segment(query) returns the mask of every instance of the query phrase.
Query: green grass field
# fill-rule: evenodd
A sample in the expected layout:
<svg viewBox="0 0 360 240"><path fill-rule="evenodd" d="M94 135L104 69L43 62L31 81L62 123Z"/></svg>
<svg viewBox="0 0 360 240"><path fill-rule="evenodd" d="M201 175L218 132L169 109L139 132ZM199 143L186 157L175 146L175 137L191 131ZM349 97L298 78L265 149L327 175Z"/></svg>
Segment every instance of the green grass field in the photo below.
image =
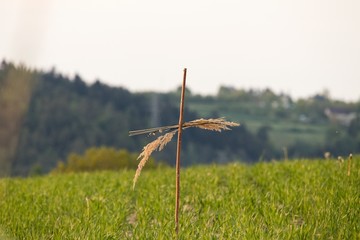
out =
<svg viewBox="0 0 360 240"><path fill-rule="evenodd" d="M232 164L224 166L199 166L183 169L181 177L181 200L180 231L179 239L360 239L360 157L352 160L351 176L347 176L347 161L341 165L335 160L299 160L284 162L258 163L254 165ZM175 173L174 169L167 168L142 172L134 192L132 188L133 171L87 173L46 176L23 179L0 179L0 239L170 239L174 237L174 201Z"/></svg>

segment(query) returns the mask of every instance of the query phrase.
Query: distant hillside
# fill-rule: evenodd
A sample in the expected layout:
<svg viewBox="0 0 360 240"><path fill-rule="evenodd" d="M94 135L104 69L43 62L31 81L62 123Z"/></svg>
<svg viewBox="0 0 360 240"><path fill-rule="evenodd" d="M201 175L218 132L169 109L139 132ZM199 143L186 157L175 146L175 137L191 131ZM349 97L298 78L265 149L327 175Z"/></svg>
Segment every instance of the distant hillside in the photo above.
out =
<svg viewBox="0 0 360 240"><path fill-rule="evenodd" d="M256 132L260 128L265 126L268 130L270 140L276 148L289 148L297 143L301 142L306 143L312 146L320 146L326 144L328 132L333 128L343 131L349 126L359 112L359 103L349 103L330 99L326 92L309 98L296 101L286 94L276 94L269 89L261 90L250 90L246 91L229 87L221 87L218 92L217 96L210 97L194 96L188 100L188 105L191 110L198 112L205 116L212 115L215 113L221 116L227 116L234 120L244 123L252 132ZM325 112L330 109L336 109L341 110L344 114L343 118L330 118Z"/></svg>
<svg viewBox="0 0 360 240"><path fill-rule="evenodd" d="M10 63L3 62L0 71L0 83L2 87L2 96L0 104L3 106L0 137L1 159L2 165L8 165L5 174L10 172L14 175L26 175L34 168L47 172L55 166L57 161L65 159L67 155L73 152L80 153L93 146L109 146L139 152L150 139L146 136L128 137L128 130L178 123L178 103L171 100L179 97L175 94L140 93L134 94L123 88L113 88L98 82L88 86L78 75L73 80L55 72L42 72L30 70L23 66L16 66ZM224 134L206 133L200 130L188 130L184 136L183 152L185 165L218 161L225 162L237 159L251 161L259 159L266 149L272 150L267 140L250 133L244 125ZM162 152L154 157L173 165L175 144L171 144ZM197 113L186 108L185 113L186 120L192 120L200 117ZM9 137L15 140L9 141Z"/></svg>
<svg viewBox="0 0 360 240"><path fill-rule="evenodd" d="M54 71L44 72L29 69L24 66L17 66L3 61L0 70L0 155L1 175L26 175L34 169L47 172L56 166L57 161L63 160L71 153L83 153L86 149L96 146L107 146L137 152L155 136L147 136L128 137L128 130L139 129L177 123L179 94L178 90L164 94L151 92L133 93L124 88L108 86L98 81L88 86L79 75L71 79ZM267 160L284 156L284 149L289 157L322 156L325 151L329 151L335 155L360 152L359 115L360 103L349 103L332 100L325 95L320 94L308 99L295 101L285 94L277 95L268 89L260 91L256 90L245 91L222 86L216 96L204 96L192 94L188 89L186 99L185 120L191 120L202 117L222 117L242 123L240 127L222 134L205 132L198 129L185 131L183 145L183 164L190 165L195 163L226 162L235 160L250 161ZM344 109L355 114L356 118L346 125L336 122L330 122L324 111L331 108ZM174 157L175 143L171 143L163 152L156 154L155 158L173 165Z"/></svg>

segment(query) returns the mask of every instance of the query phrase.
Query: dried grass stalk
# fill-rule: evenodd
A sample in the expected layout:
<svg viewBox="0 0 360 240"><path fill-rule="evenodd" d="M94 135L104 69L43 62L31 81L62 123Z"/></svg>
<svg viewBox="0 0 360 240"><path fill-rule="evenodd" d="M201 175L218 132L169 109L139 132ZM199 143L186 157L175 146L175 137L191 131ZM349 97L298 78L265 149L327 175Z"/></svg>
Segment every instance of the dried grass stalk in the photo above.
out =
<svg viewBox="0 0 360 240"><path fill-rule="evenodd" d="M233 122L229 122L224 119L225 118L209 119L205 119L201 118L201 119L194 120L183 124L183 129L185 129L191 127L196 127L208 130L218 131L225 130L229 130L229 127L233 127L241 125L240 124ZM178 125L171 125L169 126L168 126L153 128L139 130L129 131L129 136L141 135L142 134L154 134L158 132L160 133L172 130L174 130L178 129Z"/></svg>
<svg viewBox="0 0 360 240"><path fill-rule="evenodd" d="M239 126L240 124L233 122L229 122L224 119L225 118L209 119L205 119L201 118L201 119L194 120L184 124L185 129L186 128L191 127L195 127L207 130L216 131L220 132L223 130L232 130L228 127L232 127Z"/></svg>
<svg viewBox="0 0 360 240"><path fill-rule="evenodd" d="M140 176L142 168L143 168L153 152L157 150L161 151L165 146L166 144L170 142L175 134L178 130L178 125L167 126L163 127L147 129L142 130L130 131L129 134L131 136L142 134L154 134L157 132L161 133L164 131L171 131L160 136L155 140L146 145L143 149L138 158L141 159L135 174L133 182L133 187L134 189L138 178ZM234 122L227 122L224 118L210 119L205 119L201 118L201 119L194 120L183 124L183 129L194 127L200 128L202 129L221 132L223 130L231 130L230 127L235 127L241 125Z"/></svg>
<svg viewBox="0 0 360 240"><path fill-rule="evenodd" d="M139 176L140 176L142 168L143 168L150 157L153 151L157 150L158 149L160 151L164 148L167 143L169 143L177 131L175 131L177 130L170 132L158 137L157 139L152 142L151 142L144 147L143 150L137 159L141 159L135 174L133 182L133 188L135 188L135 185Z"/></svg>

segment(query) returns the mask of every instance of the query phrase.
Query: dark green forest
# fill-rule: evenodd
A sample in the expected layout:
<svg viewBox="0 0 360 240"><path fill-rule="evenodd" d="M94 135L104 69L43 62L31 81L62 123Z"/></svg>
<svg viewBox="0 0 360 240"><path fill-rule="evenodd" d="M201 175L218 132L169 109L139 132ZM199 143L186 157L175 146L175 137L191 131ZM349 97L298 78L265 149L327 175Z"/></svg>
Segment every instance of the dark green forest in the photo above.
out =
<svg viewBox="0 0 360 240"><path fill-rule="evenodd" d="M133 154L139 153L145 145L157 136L128 136L128 131L165 125L176 124L178 120L179 89L166 93L146 92L134 93L122 87L110 87L99 80L92 84L88 84L78 75L71 79L55 71L40 71L2 61L0 69L0 164L2 168L0 174L25 176L35 171L46 173L55 168L59 162L64 161L70 154L83 154L87 149L99 147L108 147L125 150ZM210 132L194 129L185 130L183 137L183 165L211 163L225 163L231 161L251 162L294 157L322 157L326 151L335 157L360 152L360 101L351 103L331 99L327 91L308 98L295 100L285 94L276 94L269 89L261 90L243 90L224 86L220 88L217 95L204 96L191 93L191 80L189 80L185 103L185 120L190 121L199 118L224 117L228 120L239 122L241 126L222 133ZM175 141L162 151L154 155L155 161L174 166L175 150Z"/></svg>

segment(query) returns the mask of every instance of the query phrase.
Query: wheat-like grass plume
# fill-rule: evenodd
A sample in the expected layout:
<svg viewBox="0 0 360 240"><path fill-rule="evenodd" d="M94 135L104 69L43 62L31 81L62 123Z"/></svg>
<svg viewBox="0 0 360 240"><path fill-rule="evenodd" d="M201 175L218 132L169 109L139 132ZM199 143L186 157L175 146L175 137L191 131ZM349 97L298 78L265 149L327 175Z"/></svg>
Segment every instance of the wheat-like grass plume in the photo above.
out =
<svg viewBox="0 0 360 240"><path fill-rule="evenodd" d="M230 127L233 127L241 125L240 124L233 122L226 121L224 118L210 119L205 119L201 118L201 119L194 120L183 124L183 129L185 129L191 127L196 127L208 130L218 131L225 130L230 130L229 126ZM153 134L158 132L160 133L172 130L174 130L178 129L178 125L171 125L169 126L168 126L153 128L139 130L129 131L129 136L132 136L144 134Z"/></svg>
<svg viewBox="0 0 360 240"><path fill-rule="evenodd" d="M144 147L143 150L137 159L141 159L135 174L133 182L133 188L134 188L138 178L140 176L142 168L143 168L150 157L153 151L154 151L158 149L160 151L164 148L167 143L171 141L172 137L175 135L176 131L177 130L175 130L158 137L157 139L152 142L151 142Z"/></svg>
<svg viewBox="0 0 360 240"><path fill-rule="evenodd" d="M224 119L225 118L209 119L205 119L201 118L201 119L194 120L184 124L183 126L186 128L191 127L195 127L207 130L216 131L220 132L223 130L232 130L228 127L232 127L239 126L239 124L234 122L229 122Z"/></svg>
<svg viewBox="0 0 360 240"><path fill-rule="evenodd" d="M134 188L143 168L153 152L157 150L161 151L165 146L165 145L171 141L173 137L178 131L178 124L169 126L154 128L140 130L130 131L129 134L131 136L142 134L154 134L157 132L161 133L167 131L171 131L160 136L155 140L146 145L143 150L138 157L138 159L141 159L135 174L133 182L133 188ZM202 119L197 119L183 124L183 129L194 127L202 129L221 132L223 130L231 130L230 127L235 127L240 125L240 124L233 122L226 121L224 118L210 119L206 119L200 118Z"/></svg>

